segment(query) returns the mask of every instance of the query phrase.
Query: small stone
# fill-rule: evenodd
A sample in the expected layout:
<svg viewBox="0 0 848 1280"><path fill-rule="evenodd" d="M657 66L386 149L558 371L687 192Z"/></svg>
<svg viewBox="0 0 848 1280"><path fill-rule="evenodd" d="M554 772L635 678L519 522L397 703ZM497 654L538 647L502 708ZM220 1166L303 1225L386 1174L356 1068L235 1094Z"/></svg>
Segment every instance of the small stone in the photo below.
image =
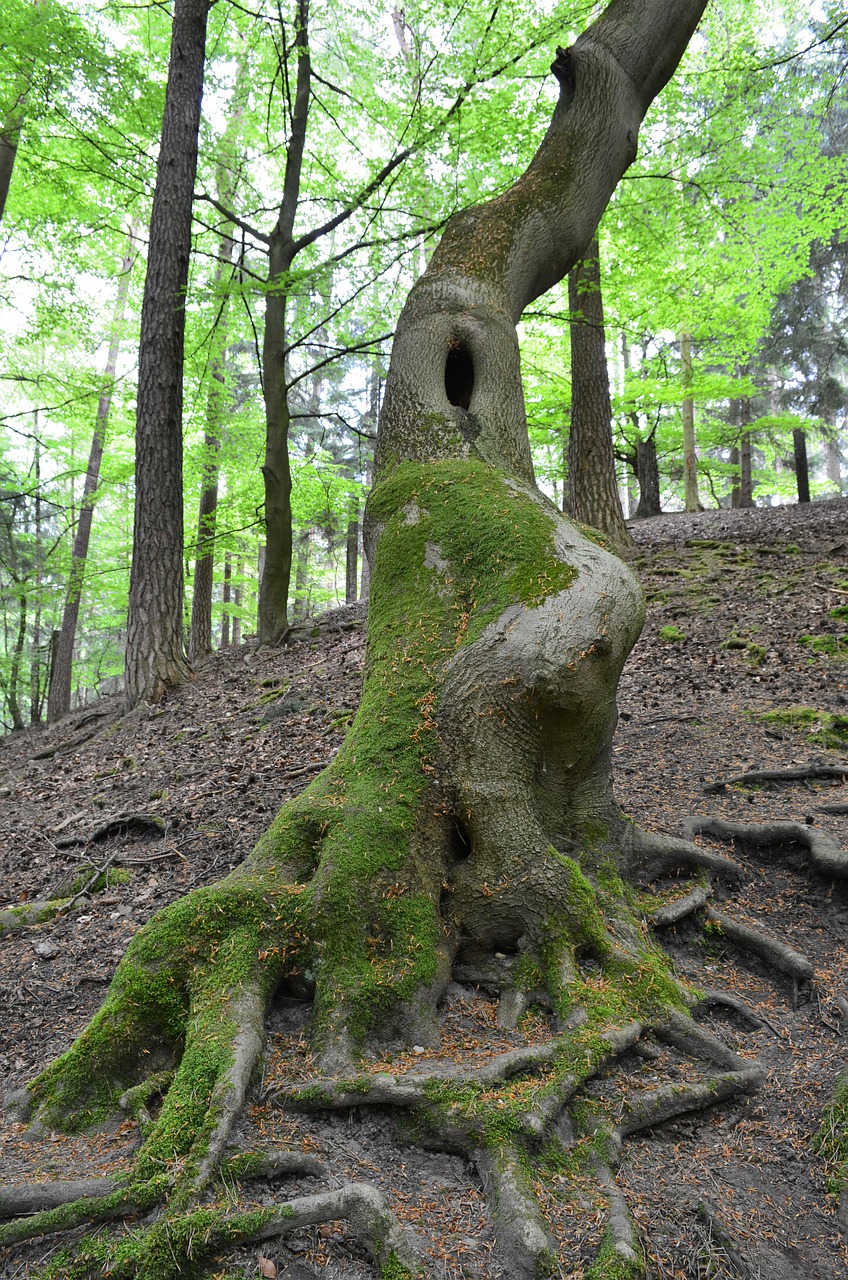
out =
<svg viewBox="0 0 848 1280"><path fill-rule="evenodd" d="M417 1055L424 1054L426 1051L424 1047L419 1045L413 1045L413 1053Z"/></svg>
<svg viewBox="0 0 848 1280"><path fill-rule="evenodd" d="M45 959L49 959L57 955L60 949L56 944L49 940L45 940L35 945L35 950L36 954Z"/></svg>

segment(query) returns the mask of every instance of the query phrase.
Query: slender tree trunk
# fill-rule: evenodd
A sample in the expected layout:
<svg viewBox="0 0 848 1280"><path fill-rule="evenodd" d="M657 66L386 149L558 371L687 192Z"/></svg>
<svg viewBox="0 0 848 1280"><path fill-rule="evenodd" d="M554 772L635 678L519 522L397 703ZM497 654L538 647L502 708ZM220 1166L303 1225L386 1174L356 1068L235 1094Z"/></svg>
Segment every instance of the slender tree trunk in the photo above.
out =
<svg viewBox="0 0 848 1280"><path fill-rule="evenodd" d="M359 507L357 498L352 498L351 503L351 510L346 533L346 562L345 599L347 604L355 603L358 597L358 563L360 532Z"/></svg>
<svg viewBox="0 0 848 1280"><path fill-rule="evenodd" d="M230 643L230 618L231 586L231 557L229 552L225 553L223 581L222 600L221 648L227 647Z"/></svg>
<svg viewBox="0 0 848 1280"><path fill-rule="evenodd" d="M41 677L39 658L41 639L42 592L44 575L43 552L40 439L38 424L38 411L36 409L34 435L35 442L34 463L34 479L35 483L34 506L34 549L34 613L33 617L30 662L30 723L34 725L39 724L41 719L40 695Z"/></svg>
<svg viewBox="0 0 848 1280"><path fill-rule="evenodd" d="M132 707L142 700L157 701L167 689L181 683L189 674L183 636L183 596L182 388L186 294L191 246L191 223L203 83L208 0L176 0L163 125L150 229L150 242L141 321L136 439L136 501L125 670L127 706Z"/></svg>
<svg viewBox="0 0 848 1280"><path fill-rule="evenodd" d="M655 437L653 433L646 440L636 439L636 471L639 488L639 501L634 518L643 519L661 514L659 474Z"/></svg>
<svg viewBox="0 0 848 1280"><path fill-rule="evenodd" d="M825 435L826 465L826 474L828 479L835 487L838 495L842 495L842 459L839 444L839 436L837 428L833 426L829 434Z"/></svg>
<svg viewBox="0 0 848 1280"><path fill-rule="evenodd" d="M742 491L741 484L740 451L737 444L733 444L730 448L729 453L729 460L730 464L733 469L730 500L731 509L739 509L741 506L741 495ZM731 403L731 413L733 413L733 402Z"/></svg>
<svg viewBox="0 0 848 1280"><path fill-rule="evenodd" d="M266 428L265 460L263 465L266 553L259 591L258 627L260 644L276 644L288 626L287 607L292 558L291 477L288 443L290 416L286 378L286 317L287 295L284 281L295 257L293 231L298 202L311 91L311 65L308 46L309 0L297 0L295 43L297 58L297 77L283 193L278 220L269 241L269 271L263 349L263 363Z"/></svg>
<svg viewBox="0 0 848 1280"><path fill-rule="evenodd" d="M189 639L189 658L192 664L212 651L212 605L215 539L222 430L226 408L225 372L230 298L227 286L235 249L231 222L225 221L220 235L219 250L213 280L213 303L218 310L214 325L209 363L209 385L197 532L197 546ZM244 101L247 88L247 57L243 56L238 68L233 94L231 112L222 141L217 179L217 199L224 208L231 207L235 195L237 138L244 114Z"/></svg>
<svg viewBox="0 0 848 1280"><path fill-rule="evenodd" d="M8 693L8 703L13 732L23 730L25 726L20 705L20 676L27 629L28 602L25 582L16 582L15 588L19 609L17 634L11 656Z"/></svg>
<svg viewBox="0 0 848 1280"><path fill-rule="evenodd" d="M48 698L48 721L52 723L68 713L70 709L73 655L80 603L94 511L95 499L112 400L114 381L123 333L131 270L135 255L135 229L131 227L127 251L122 262L103 384L100 393L73 547L70 573L61 626L54 647Z"/></svg>
<svg viewBox="0 0 848 1280"><path fill-rule="evenodd" d="M189 642L189 658L192 664L212 651L212 630L211 621L215 540L221 441L227 391L225 374L228 300L223 296L214 339L215 347L210 363L206 421L203 450L202 483L198 515L197 542ZM216 299L220 297L225 269L231 264L234 248L232 236L227 231L221 238L219 260L216 266L213 292Z"/></svg>
<svg viewBox="0 0 848 1280"><path fill-rule="evenodd" d="M748 430L742 432L740 444L740 508L754 508L753 491L752 456L753 452L751 434ZM747 401L745 411L747 415Z"/></svg>
<svg viewBox="0 0 848 1280"><path fill-rule="evenodd" d="M810 503L810 496L808 460L807 454L806 434L802 429L796 428L793 431L794 458L798 498L799 503Z"/></svg>
<svg viewBox="0 0 848 1280"><path fill-rule="evenodd" d="M687 512L699 511L700 507L698 492L698 469L694 422L694 401L690 394L685 394L682 404L682 434L684 477L684 494L685 508ZM693 373L691 335L685 331L681 336L681 354L682 374L684 390L692 385Z"/></svg>
<svg viewBox="0 0 848 1280"><path fill-rule="evenodd" d="M232 590L234 610L239 610L242 605L243 590L242 586L244 571L244 561L240 558L236 564L235 583ZM234 611L232 619L232 645L239 645L241 641L241 618L240 613Z"/></svg>
<svg viewBox="0 0 848 1280"><path fill-rule="evenodd" d="M568 275L571 348L572 402L568 455L571 512L574 518L601 530L619 547L633 546L625 524L618 492L612 436L609 376L606 354L598 239L595 235L582 259Z"/></svg>

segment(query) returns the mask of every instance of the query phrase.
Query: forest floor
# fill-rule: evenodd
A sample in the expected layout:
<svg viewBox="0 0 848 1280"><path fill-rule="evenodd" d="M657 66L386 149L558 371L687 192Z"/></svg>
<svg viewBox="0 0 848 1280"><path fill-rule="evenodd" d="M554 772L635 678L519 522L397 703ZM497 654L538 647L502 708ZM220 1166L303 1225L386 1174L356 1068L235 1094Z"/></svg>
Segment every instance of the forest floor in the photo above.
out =
<svg viewBox="0 0 848 1280"><path fill-rule="evenodd" d="M258 652L249 644L218 652L200 667L194 680L158 706L121 717L118 700L105 700L52 727L10 735L0 742L0 891L7 906L53 896L74 874L120 863L129 877L77 902L63 917L0 937L0 1078L6 1088L19 1087L68 1046L96 1010L131 935L154 912L192 887L216 881L247 854L282 802L297 793L334 754L357 703L365 643L364 610L358 606L327 615L318 629L285 649ZM848 785L837 780L774 786L734 785L706 795L704 786L749 770L846 763L848 736L848 498L801 507L665 516L631 526L637 545L632 559L649 598L648 622L621 679L614 782L621 804L643 827L677 835L687 815L716 815L749 822L788 819L817 824L848 849L848 815L824 810L848 801ZM626 1142L618 1176L658 1280L748 1275L777 1280L832 1280L848 1274L848 1249L839 1236L826 1168L812 1143L848 1047L848 1022L837 1002L848 997L848 886L811 873L799 855L778 859L736 850L747 871L733 909L812 958L818 976L794 1009L790 991L718 937L709 943L684 925L664 933L679 973L701 987L720 987L742 997L764 1022L754 1031L724 1011L707 1020L735 1049L764 1063L769 1078L759 1093L664 1125ZM416 1231L429 1278L495 1280L502 1277L479 1184L462 1159L404 1145L387 1115L365 1108L335 1116L294 1116L258 1096L245 1113L241 1142L297 1146L324 1156L334 1179L360 1178L382 1187L395 1210ZM51 1135L37 1141L6 1117L0 1121L0 1185L121 1167L132 1155L138 1132L130 1121L94 1138ZM331 1224L237 1254L212 1269L217 1275L264 1275L359 1280L374 1273L345 1224ZM497 1028L493 1003L480 991L453 984L446 1002L443 1055L461 1055L469 1066L545 1030L543 1018L511 1035ZM579 1280L600 1238L604 1217L592 1186L539 1187L561 1245L561 1276ZM306 1007L289 1000L273 1007L263 1088L310 1075ZM57 1246L43 1238L0 1255L1 1280L29 1275ZM165 833L106 824L126 814L160 816ZM662 1076L663 1062L634 1057L624 1065L648 1083ZM248 1199L265 1204L274 1188L249 1184ZM312 1183L286 1183L285 1196ZM407 1058L419 1068L431 1054Z"/></svg>

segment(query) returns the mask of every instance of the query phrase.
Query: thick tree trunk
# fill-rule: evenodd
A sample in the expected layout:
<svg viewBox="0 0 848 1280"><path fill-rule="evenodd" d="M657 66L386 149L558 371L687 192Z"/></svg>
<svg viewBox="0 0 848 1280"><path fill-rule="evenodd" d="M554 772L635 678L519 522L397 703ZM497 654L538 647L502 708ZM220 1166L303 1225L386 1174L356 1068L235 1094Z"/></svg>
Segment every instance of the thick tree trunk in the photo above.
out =
<svg viewBox="0 0 848 1280"><path fill-rule="evenodd" d="M798 499L801 504L810 502L809 474L807 453L806 434L802 429L796 428L793 431L794 461Z"/></svg>
<svg viewBox="0 0 848 1280"><path fill-rule="evenodd" d="M113 386L122 337L131 270L135 255L135 229L130 229L127 251L122 263L103 384L99 398L73 547L70 573L61 626L54 646L48 700L48 722L54 722L70 712L73 657L80 602L93 519L95 500L111 405Z"/></svg>
<svg viewBox="0 0 848 1280"><path fill-rule="evenodd" d="M619 498L612 436L610 391L605 339L598 240L596 235L583 258L568 275L571 351L572 402L568 455L568 472L570 487L570 510L574 518L602 531L619 547L633 546L625 524Z"/></svg>
<svg viewBox="0 0 848 1280"><path fill-rule="evenodd" d="M324 1068L338 1076L302 1092L305 1106L406 1099L443 1145L472 1155L505 1237L509 1275L542 1277L556 1270L555 1245L541 1227L524 1168L575 1090L652 1028L676 1046L707 1045L700 1058L727 1069L700 1090L704 1105L754 1082L743 1061L681 1014L683 988L646 935L622 879L727 860L683 841L644 837L620 814L611 791L610 765L617 679L644 616L639 586L624 562L562 516L534 485L522 400L515 321L532 298L568 271L584 251L611 190L633 156L639 121L675 65L702 11L702 0L617 0L554 66L562 91L551 127L527 173L503 197L455 217L399 319L379 434L375 481L364 519L373 570L363 701L346 740L328 768L282 810L255 849L223 882L174 903L135 935L101 1013L70 1051L31 1085L28 1100L44 1124L90 1124L119 1097L129 1109L164 1091L118 1211L136 1194L146 1210L167 1197L165 1211L120 1244L122 1266L164 1258L175 1276L204 1239L227 1242L214 1205L163 1235L160 1224L199 1199L220 1162L261 1052L263 1020L272 993L282 979L314 994L313 1035ZM501 1017L512 1025L529 1000L547 1002L557 1029L553 1045L505 1055L476 1074L471 1090L428 1075L356 1072L357 1055L379 1044L429 1046L437 1040L436 1007L453 967L501 994ZM486 1100L490 1083L529 1073L543 1061L551 1078L519 1081L522 1101ZM591 1138L592 1159L606 1167L615 1143L638 1122ZM152 1060L177 1074L140 1083L135 1061ZM390 1271L401 1274L394 1244Z"/></svg>
<svg viewBox="0 0 848 1280"><path fill-rule="evenodd" d="M132 707L142 700L157 701L167 689L181 683L189 674L183 635L183 597L182 384L186 294L191 243L191 223L203 83L208 0L177 0L174 11L168 81L150 229L150 242L141 321L136 438L136 501L125 668L127 705Z"/></svg>

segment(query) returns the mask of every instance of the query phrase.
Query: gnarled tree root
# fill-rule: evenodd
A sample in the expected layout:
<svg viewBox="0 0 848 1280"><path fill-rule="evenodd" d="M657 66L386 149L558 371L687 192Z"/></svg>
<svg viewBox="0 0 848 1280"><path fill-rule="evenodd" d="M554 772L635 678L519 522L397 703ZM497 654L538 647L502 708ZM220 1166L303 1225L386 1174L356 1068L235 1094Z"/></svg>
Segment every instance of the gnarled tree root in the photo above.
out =
<svg viewBox="0 0 848 1280"><path fill-rule="evenodd" d="M788 784L800 781L835 779L845 781L848 777L848 766L812 765L784 770L753 770L705 785L702 790L706 795L720 792L733 785L757 785L765 783Z"/></svg>
<svg viewBox="0 0 848 1280"><path fill-rule="evenodd" d="M848 878L848 851L842 849L830 835L808 824L788 821L778 821L760 824L739 823L717 818L696 817L685 820L684 829L688 838L696 834L710 835L722 840L737 842L742 845L786 847L796 845L806 849L812 866L822 875L831 878Z"/></svg>

